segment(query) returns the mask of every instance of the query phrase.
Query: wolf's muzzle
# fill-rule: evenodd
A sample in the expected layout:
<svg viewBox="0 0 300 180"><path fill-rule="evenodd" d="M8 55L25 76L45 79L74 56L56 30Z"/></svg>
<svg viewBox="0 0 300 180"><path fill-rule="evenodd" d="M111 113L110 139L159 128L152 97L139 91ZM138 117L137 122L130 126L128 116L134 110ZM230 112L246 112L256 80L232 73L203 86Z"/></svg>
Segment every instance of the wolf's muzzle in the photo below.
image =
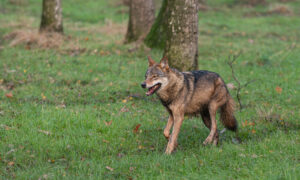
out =
<svg viewBox="0 0 300 180"><path fill-rule="evenodd" d="M144 88L146 88L146 83L144 81L142 84L141 82L141 87Z"/></svg>

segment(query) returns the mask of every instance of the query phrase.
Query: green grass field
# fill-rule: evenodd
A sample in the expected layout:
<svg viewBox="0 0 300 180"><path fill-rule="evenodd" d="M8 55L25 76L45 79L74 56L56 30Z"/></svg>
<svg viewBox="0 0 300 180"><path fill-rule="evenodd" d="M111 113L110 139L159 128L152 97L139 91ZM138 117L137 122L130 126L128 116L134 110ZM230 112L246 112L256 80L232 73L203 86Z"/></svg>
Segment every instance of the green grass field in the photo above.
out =
<svg viewBox="0 0 300 180"><path fill-rule="evenodd" d="M151 54L154 59L159 60L163 51L144 48L133 51L135 44L126 45L122 43L126 29L128 17L126 7L120 5L117 1L63 0L63 9L65 37L61 45L56 48L44 48L34 44L18 43L14 46L9 46L15 40L6 36L14 31L37 32L40 22L41 2L34 0L15 1L1 0L0 5L0 179L300 179L300 115L299 111L300 89L300 1L296 0L284 3L279 1L270 1L264 6L251 7L234 4L234 1L214 0L207 2L208 10L199 12L199 68L219 73L227 83L237 84L232 77L230 68L226 63L229 55L243 52L234 65L236 75L242 84L256 80L241 90L241 99L245 108L235 114L239 124L239 136L243 143L237 144L231 139L236 135L228 131L221 135L220 145L203 147L202 143L209 133L200 118L185 118L178 140L179 146L176 152L170 156L163 154L167 142L162 134L168 115L156 96L146 97L145 92L140 86L147 68L147 55ZM236 101L236 89L230 89L232 95ZM218 120L219 130L223 128ZM281 11L274 11L281 7Z"/></svg>

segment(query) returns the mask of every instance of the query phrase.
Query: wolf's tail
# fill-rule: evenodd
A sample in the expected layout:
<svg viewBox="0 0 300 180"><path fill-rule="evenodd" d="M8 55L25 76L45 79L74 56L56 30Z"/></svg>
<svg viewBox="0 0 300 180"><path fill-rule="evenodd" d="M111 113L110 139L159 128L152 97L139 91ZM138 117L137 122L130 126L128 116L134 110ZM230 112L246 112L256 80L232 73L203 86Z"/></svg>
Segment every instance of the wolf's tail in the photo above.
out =
<svg viewBox="0 0 300 180"><path fill-rule="evenodd" d="M230 96L229 99L222 107L221 105L220 112L220 118L224 126L228 129L232 131L237 131L238 125L236 120L234 116L234 101Z"/></svg>

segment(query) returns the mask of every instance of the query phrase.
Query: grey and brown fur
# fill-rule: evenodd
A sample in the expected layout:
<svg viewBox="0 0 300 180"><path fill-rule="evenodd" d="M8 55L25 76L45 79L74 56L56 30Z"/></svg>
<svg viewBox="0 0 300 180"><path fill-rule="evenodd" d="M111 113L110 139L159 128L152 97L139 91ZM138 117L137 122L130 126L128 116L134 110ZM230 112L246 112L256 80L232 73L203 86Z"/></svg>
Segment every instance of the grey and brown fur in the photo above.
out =
<svg viewBox="0 0 300 180"><path fill-rule="evenodd" d="M165 153L169 154L173 152L177 145L177 138L185 115L195 115L200 114L206 127L210 129L210 133L203 143L204 145L213 143L215 146L218 142L219 138L216 121L216 114L218 109L220 109L220 119L226 128L233 131L237 131L237 122L234 116L234 103L223 80L217 73L206 71L202 71L180 72L177 70L169 67L166 57L157 63L149 57L148 58L149 66L142 87L148 89L147 96L156 93L164 107L165 107L169 114L168 122L164 130L164 135L168 141L167 147ZM173 126L172 134L170 136L170 131Z"/></svg>

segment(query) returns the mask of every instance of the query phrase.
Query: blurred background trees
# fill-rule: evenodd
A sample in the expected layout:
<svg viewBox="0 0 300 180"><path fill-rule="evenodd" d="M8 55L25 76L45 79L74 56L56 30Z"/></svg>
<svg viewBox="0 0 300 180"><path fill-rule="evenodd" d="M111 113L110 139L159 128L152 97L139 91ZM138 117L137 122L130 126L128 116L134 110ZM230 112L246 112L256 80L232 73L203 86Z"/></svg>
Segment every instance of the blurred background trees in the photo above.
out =
<svg viewBox="0 0 300 180"><path fill-rule="evenodd" d="M155 15L155 9L153 0L130 0L129 3L130 8L129 12L129 16L128 29L126 34L125 41L127 43L144 39L148 33L154 21Z"/></svg>

